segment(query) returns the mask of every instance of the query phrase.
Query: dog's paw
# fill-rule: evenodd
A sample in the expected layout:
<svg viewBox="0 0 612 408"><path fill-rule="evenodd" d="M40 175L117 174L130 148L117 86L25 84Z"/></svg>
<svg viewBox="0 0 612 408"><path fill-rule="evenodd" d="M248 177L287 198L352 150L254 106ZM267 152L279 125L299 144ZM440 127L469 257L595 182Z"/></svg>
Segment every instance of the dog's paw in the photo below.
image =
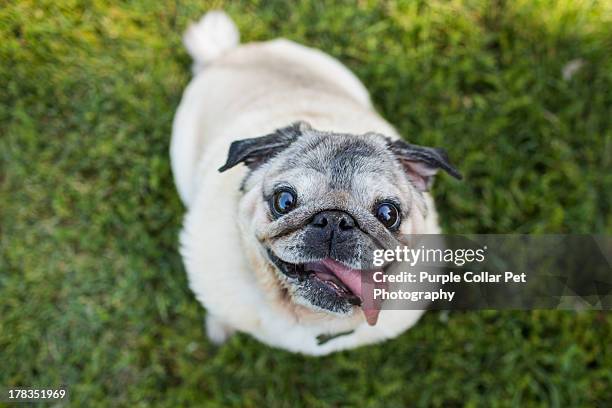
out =
<svg viewBox="0 0 612 408"><path fill-rule="evenodd" d="M205 326L208 338L214 344L218 346L224 343L233 335L234 331L232 328L223 323L212 315L208 315L205 319Z"/></svg>

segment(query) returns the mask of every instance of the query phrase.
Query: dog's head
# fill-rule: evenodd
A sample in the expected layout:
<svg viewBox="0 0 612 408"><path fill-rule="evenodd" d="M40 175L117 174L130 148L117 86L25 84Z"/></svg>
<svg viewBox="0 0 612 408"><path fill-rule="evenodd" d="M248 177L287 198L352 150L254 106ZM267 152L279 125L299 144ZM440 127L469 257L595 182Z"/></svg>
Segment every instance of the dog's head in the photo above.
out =
<svg viewBox="0 0 612 408"><path fill-rule="evenodd" d="M239 208L239 222L248 251L254 251L266 266L266 273L271 274L293 302L311 310L345 316L351 315L363 303L362 283L363 274L373 270L373 250L396 247L401 234L418 233L427 215L427 206L423 192L427 190L437 169L442 169L457 178L461 177L442 150L413 145L373 133L359 135L322 132L314 129L303 121L262 137L235 141L231 146L226 164L218 170L225 171L242 162L251 169L241 187L243 194ZM370 325L375 323L379 312L363 310Z"/></svg>

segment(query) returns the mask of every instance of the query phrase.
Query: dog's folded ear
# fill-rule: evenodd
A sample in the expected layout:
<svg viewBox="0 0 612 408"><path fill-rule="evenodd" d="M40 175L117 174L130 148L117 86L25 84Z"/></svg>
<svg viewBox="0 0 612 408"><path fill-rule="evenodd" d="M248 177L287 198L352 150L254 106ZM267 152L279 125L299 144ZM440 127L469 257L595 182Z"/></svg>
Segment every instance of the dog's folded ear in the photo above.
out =
<svg viewBox="0 0 612 408"><path fill-rule="evenodd" d="M303 134L305 130L312 129L308 123L301 121L277 130L270 134L260 137L238 140L233 142L230 146L226 163L217 170L223 172L235 166L240 163L243 163L251 169L255 169L280 152L288 147Z"/></svg>
<svg viewBox="0 0 612 408"><path fill-rule="evenodd" d="M446 151L440 148L427 147L410 144L402 140L389 140L389 147L402 165L416 187L420 191L427 191L430 187L433 181L433 177L440 168L457 179L462 179L462 175L450 162Z"/></svg>

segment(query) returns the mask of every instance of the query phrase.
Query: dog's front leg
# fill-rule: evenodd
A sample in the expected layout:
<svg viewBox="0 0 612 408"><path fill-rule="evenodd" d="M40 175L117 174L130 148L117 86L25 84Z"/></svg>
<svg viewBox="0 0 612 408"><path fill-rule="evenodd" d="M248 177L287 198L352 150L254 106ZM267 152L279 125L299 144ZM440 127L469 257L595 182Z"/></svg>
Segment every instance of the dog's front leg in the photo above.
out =
<svg viewBox="0 0 612 408"><path fill-rule="evenodd" d="M208 314L205 319L205 326L208 337L211 342L216 345L221 345L224 343L234 334L235 330L214 316L210 314Z"/></svg>

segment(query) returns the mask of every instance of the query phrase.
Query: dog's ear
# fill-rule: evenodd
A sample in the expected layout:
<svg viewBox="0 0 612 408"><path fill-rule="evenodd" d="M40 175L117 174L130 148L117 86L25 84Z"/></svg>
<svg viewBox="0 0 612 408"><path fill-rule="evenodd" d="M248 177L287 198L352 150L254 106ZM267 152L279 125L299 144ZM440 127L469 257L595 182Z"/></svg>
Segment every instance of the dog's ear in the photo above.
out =
<svg viewBox="0 0 612 408"><path fill-rule="evenodd" d="M402 140L389 140L389 147L401 164L406 172L413 182L416 188L420 191L427 191L432 183L433 177L439 169L442 169L452 176L458 179L462 179L462 175L459 172L450 162L446 151L440 148L427 147L410 144Z"/></svg>
<svg viewBox="0 0 612 408"><path fill-rule="evenodd" d="M234 141L230 146L226 163L217 170L223 172L235 166L240 163L243 163L251 169L255 169L277 154L291 145L296 139L302 135L305 130L311 129L310 125L305 122L297 122L287 127L279 129L274 132L265 136Z"/></svg>

